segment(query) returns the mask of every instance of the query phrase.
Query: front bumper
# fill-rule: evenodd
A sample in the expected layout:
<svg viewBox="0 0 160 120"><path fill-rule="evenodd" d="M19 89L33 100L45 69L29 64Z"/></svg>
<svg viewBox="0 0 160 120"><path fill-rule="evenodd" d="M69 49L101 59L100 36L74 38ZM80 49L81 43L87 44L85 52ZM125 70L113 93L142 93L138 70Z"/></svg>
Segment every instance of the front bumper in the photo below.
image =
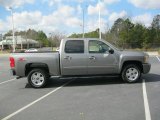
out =
<svg viewBox="0 0 160 120"><path fill-rule="evenodd" d="M16 71L14 69L10 69L10 73L13 77L14 76L16 75Z"/></svg>
<svg viewBox="0 0 160 120"><path fill-rule="evenodd" d="M145 74L149 73L149 72L151 68L151 64L149 63L144 63L146 64L142 64L143 68L143 73Z"/></svg>

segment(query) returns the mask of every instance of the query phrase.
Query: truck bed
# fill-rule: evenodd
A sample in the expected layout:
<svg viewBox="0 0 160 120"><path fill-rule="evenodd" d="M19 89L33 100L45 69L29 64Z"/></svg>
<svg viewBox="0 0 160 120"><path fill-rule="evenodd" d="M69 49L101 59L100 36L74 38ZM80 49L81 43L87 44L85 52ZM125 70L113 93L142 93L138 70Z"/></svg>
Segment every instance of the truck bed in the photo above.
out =
<svg viewBox="0 0 160 120"><path fill-rule="evenodd" d="M14 68L16 72L17 77L18 76L23 76L21 77L25 76L25 74L26 66L30 64L46 64L48 66L49 70L49 74L52 75L60 75L60 69L59 64L60 66L60 61L59 52L51 52L39 51L41 52L37 52L21 53L13 53L12 52L11 57L13 57L15 61L15 65L16 67Z"/></svg>

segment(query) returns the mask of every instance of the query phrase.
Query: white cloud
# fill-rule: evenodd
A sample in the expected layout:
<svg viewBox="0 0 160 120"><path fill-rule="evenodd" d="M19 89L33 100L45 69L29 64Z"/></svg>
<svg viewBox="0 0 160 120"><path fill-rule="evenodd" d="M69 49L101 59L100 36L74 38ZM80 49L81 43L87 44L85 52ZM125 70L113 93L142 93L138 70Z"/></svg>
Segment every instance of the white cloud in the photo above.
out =
<svg viewBox="0 0 160 120"><path fill-rule="evenodd" d="M119 0L102 0L104 1L100 1L100 3L96 2L98 3L94 6L95 5L89 5L88 8L88 14L91 15L97 15L99 12L99 6L101 10L101 14L104 15L108 15L108 13L109 13L107 9L107 5L113 4L113 3L121 1ZM91 0L89 1L94 1L92 0Z"/></svg>
<svg viewBox="0 0 160 120"><path fill-rule="evenodd" d="M79 19L75 17L70 17L72 18L68 18L66 21L66 25L70 27L75 27L80 26L82 22L81 23L81 19L80 21Z"/></svg>
<svg viewBox="0 0 160 120"><path fill-rule="evenodd" d="M82 5L78 5L76 9L77 9L77 13L80 14L81 14L83 10L81 6Z"/></svg>
<svg viewBox="0 0 160 120"><path fill-rule="evenodd" d="M70 16L73 15L73 13L75 9L72 7L67 5L61 5L61 6L59 6L59 8L54 12L55 15L61 15L62 17L67 17L67 16ZM63 16L62 15L63 15Z"/></svg>
<svg viewBox="0 0 160 120"><path fill-rule="evenodd" d="M160 9L160 0L127 0L135 6L140 8L151 9Z"/></svg>
<svg viewBox="0 0 160 120"><path fill-rule="evenodd" d="M85 1L83 0L77 0L77 2L82 3Z"/></svg>
<svg viewBox="0 0 160 120"><path fill-rule="evenodd" d="M94 19L88 21L86 30L89 31L91 31L92 29L92 31L98 28L99 27L98 24L99 26L99 21L97 20L92 20Z"/></svg>
<svg viewBox="0 0 160 120"><path fill-rule="evenodd" d="M124 11L119 12L121 13L113 12L109 17L109 22L112 23L117 19L119 18L123 18L127 16L127 12L123 10Z"/></svg>
<svg viewBox="0 0 160 120"><path fill-rule="evenodd" d="M69 6L61 6L58 10L47 16L43 16L43 18L42 25L45 26L53 26L57 28L58 30L58 27L63 26L63 28L68 27L72 28L79 27L80 23L81 25L81 20L76 17L75 17L74 13L75 9ZM61 29L60 27L59 29Z"/></svg>
<svg viewBox="0 0 160 120"><path fill-rule="evenodd" d="M51 25L55 26L62 25L68 25L69 22L68 21L69 19L73 21L73 17L75 20L74 11L75 9L71 7L66 5L66 6L64 5L60 7L55 11L51 14L49 15L43 16L42 25L45 25L43 26L47 25L47 26Z"/></svg>
<svg viewBox="0 0 160 120"><path fill-rule="evenodd" d="M90 5L88 7L88 14L91 15L97 15L99 12L99 6L101 10L101 14L103 15L107 15L108 13L108 11L105 4L101 2L102 3L97 3L96 6Z"/></svg>
<svg viewBox="0 0 160 120"><path fill-rule="evenodd" d="M104 0L104 3L107 4L112 4L116 2L119 2L121 0Z"/></svg>
<svg viewBox="0 0 160 120"><path fill-rule="evenodd" d="M99 28L99 20L91 19L86 23L88 24L84 27L86 27L86 30L87 32L95 30ZM102 17L101 22L101 28L102 32L104 32L106 27L107 22L105 18L104 20Z"/></svg>
<svg viewBox="0 0 160 120"><path fill-rule="evenodd" d="M48 5L51 6L52 6L58 3L61 3L62 0L44 0L44 2L48 2Z"/></svg>
<svg viewBox="0 0 160 120"><path fill-rule="evenodd" d="M57 5L58 4L63 4L65 2L69 3L73 2L78 3L82 3L86 1L84 0L42 0L42 2L47 3L48 3L48 5L52 7L53 6ZM88 2L94 2L96 0L88 0ZM115 0L110 0L113 1Z"/></svg>
<svg viewBox="0 0 160 120"><path fill-rule="evenodd" d="M6 7L19 7L27 3L29 4L33 4L34 2L34 0L0 0L0 5Z"/></svg>
<svg viewBox="0 0 160 120"><path fill-rule="evenodd" d="M132 18L132 21L135 23L139 23L143 24L147 27L149 27L151 25L153 18L154 17L150 14L146 13L145 14L139 15Z"/></svg>
<svg viewBox="0 0 160 120"><path fill-rule="evenodd" d="M55 29L59 29L63 30L67 28L67 27L74 28L79 27L81 23L81 20L77 17L76 17L74 13L76 8L72 8L72 7L65 5L61 5L57 10L52 12L52 13L48 15L44 15L39 11L35 11L31 12L25 11L18 13L14 13L14 19L15 29L18 30L25 30L30 28L38 30L43 30L48 33L54 31ZM0 20L0 31L6 31L10 29L12 29L11 22L11 16L6 17L6 20Z"/></svg>
<svg viewBox="0 0 160 120"><path fill-rule="evenodd" d="M8 29L9 31L9 24L8 24L0 19L0 33L5 33Z"/></svg>
<svg viewBox="0 0 160 120"><path fill-rule="evenodd" d="M41 12L37 11L33 12L29 12L26 11L19 13L14 13L14 17L15 25L18 26L23 26L26 25L24 26L38 24L41 19L42 19L42 15ZM8 17L7 20L11 22L11 17Z"/></svg>

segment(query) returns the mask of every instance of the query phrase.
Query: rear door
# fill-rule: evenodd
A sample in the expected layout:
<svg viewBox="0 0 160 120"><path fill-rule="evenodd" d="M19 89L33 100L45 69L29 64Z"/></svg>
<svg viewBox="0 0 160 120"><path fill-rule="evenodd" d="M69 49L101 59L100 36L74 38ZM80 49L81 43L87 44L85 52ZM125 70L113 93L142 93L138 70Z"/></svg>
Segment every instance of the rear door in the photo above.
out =
<svg viewBox="0 0 160 120"><path fill-rule="evenodd" d="M85 41L83 40L67 40L64 46L63 45L64 51L61 51L61 71L62 75L86 75L87 73L87 55L85 53Z"/></svg>

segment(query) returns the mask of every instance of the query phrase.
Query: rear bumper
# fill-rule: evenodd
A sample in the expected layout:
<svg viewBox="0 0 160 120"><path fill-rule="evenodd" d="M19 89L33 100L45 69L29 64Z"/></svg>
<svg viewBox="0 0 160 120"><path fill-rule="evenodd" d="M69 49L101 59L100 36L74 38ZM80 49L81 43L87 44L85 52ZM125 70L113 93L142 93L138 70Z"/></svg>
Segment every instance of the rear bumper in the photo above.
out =
<svg viewBox="0 0 160 120"><path fill-rule="evenodd" d="M151 68L151 64L150 63L141 64L143 65L143 73L145 74L149 73L149 72Z"/></svg>
<svg viewBox="0 0 160 120"><path fill-rule="evenodd" d="M13 77L14 76L16 75L16 71L14 69L10 69L10 73Z"/></svg>

